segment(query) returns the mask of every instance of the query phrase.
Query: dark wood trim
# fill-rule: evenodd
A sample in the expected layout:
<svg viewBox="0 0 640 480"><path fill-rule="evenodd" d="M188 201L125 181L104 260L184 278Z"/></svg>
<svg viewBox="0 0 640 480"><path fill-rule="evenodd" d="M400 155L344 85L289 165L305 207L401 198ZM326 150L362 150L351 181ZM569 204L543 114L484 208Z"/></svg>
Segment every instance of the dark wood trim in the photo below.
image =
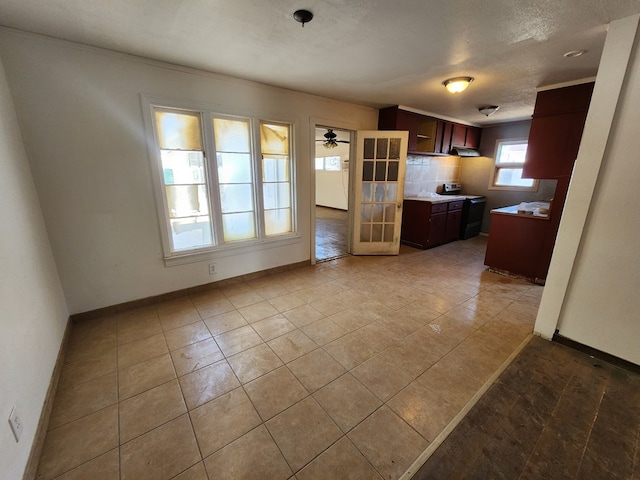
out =
<svg viewBox="0 0 640 480"><path fill-rule="evenodd" d="M552 341L556 342L587 354L597 359L611 364L637 374L640 374L640 366L628 361L607 353L560 335L556 332L553 336Z"/></svg>
<svg viewBox="0 0 640 480"><path fill-rule="evenodd" d="M132 309L139 308L163 301L174 299L188 294L204 292L213 289L242 282L260 278L277 273L293 270L311 265L311 260L296 263L230 278L197 286L131 301L71 315L71 319L74 323L124 312Z"/></svg>
<svg viewBox="0 0 640 480"><path fill-rule="evenodd" d="M68 317L65 329L49 385L41 412L33 442L30 451L29 457L23 475L23 480L32 480L36 479L37 472L47 431L61 373L67 349L72 328L72 324L71 317Z"/></svg>

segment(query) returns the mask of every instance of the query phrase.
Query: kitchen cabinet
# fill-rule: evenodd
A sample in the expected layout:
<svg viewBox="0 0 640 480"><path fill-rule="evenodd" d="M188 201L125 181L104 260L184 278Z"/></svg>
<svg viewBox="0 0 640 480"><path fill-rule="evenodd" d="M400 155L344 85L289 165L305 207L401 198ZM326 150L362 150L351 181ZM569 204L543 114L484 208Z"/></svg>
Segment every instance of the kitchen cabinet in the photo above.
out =
<svg viewBox="0 0 640 480"><path fill-rule="evenodd" d="M568 87L539 92L537 96L529 137L526 160L523 169L523 178L550 179L570 176L578 151L594 84L587 83Z"/></svg>
<svg viewBox="0 0 640 480"><path fill-rule="evenodd" d="M458 240L459 236L462 218L462 210L464 201L460 200L461 201L452 201L447 204L447 211L444 241L446 243Z"/></svg>
<svg viewBox="0 0 640 480"><path fill-rule="evenodd" d="M431 202L424 200L405 199L403 205L403 214L401 234L401 243L423 249L431 248L458 239L461 223L463 201L448 201Z"/></svg>
<svg viewBox="0 0 640 480"><path fill-rule="evenodd" d="M448 155L452 146L463 146L477 149L480 142L481 129L403 110L395 106L379 110L378 130L405 130L409 131L408 153L412 154L443 155Z"/></svg>
<svg viewBox="0 0 640 480"><path fill-rule="evenodd" d="M405 130L409 132L408 143L408 153L415 153L420 154L433 153L435 149L437 124L437 119L402 110L395 106L379 110L379 115L378 128L381 130Z"/></svg>
<svg viewBox="0 0 640 480"><path fill-rule="evenodd" d="M485 257L485 263L491 270L524 278L539 283L544 283L549 265L544 259L544 250L551 224L548 219L521 215L496 213L492 211L491 220L491 229Z"/></svg>

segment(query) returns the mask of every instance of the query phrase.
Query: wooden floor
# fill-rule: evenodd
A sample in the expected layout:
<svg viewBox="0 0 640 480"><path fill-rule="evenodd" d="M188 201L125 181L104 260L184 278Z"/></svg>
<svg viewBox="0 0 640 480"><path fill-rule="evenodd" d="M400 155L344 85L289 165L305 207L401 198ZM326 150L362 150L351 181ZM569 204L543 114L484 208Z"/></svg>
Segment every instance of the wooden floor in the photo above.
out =
<svg viewBox="0 0 640 480"><path fill-rule="evenodd" d="M413 480L440 479L523 479L640 480L640 375L611 365L565 346L534 337L507 369L414 476Z"/></svg>
<svg viewBox="0 0 640 480"><path fill-rule="evenodd" d="M338 258L347 254L347 223L348 211L318 206L316 208L316 260L322 261L334 258Z"/></svg>

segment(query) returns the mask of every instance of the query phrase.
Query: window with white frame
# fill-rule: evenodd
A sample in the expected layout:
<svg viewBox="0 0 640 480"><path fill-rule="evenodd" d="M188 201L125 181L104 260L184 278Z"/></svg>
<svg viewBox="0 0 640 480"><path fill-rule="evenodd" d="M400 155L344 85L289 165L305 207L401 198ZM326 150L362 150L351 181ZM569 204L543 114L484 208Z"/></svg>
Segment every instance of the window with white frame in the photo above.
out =
<svg viewBox="0 0 640 480"><path fill-rule="evenodd" d="M508 141L498 141L496 148L495 165L489 189L518 190L529 190L533 191L537 190L538 181L533 179L522 178L523 169L526 158L527 144L527 140L512 140Z"/></svg>
<svg viewBox="0 0 640 480"><path fill-rule="evenodd" d="M291 141L291 125L257 118L222 115L207 110L190 110L151 105L154 132L156 141L156 165L158 174L164 237L163 242L165 258L209 251L226 246L236 246L242 243L258 243L270 238L294 234Z"/></svg>
<svg viewBox="0 0 640 480"><path fill-rule="evenodd" d="M341 167L341 156L327 156L323 157L315 157L315 169L317 170L336 171L340 171Z"/></svg>

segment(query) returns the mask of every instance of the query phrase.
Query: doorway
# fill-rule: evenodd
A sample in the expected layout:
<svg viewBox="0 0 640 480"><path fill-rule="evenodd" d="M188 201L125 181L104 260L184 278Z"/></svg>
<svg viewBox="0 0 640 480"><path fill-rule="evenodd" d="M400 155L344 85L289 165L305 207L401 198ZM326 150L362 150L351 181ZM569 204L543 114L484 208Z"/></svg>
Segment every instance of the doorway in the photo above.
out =
<svg viewBox="0 0 640 480"><path fill-rule="evenodd" d="M351 145L351 131L337 128L317 126L315 130L315 173L316 191L315 200L316 236L315 241L316 261L324 261L348 255L349 181L349 172Z"/></svg>

